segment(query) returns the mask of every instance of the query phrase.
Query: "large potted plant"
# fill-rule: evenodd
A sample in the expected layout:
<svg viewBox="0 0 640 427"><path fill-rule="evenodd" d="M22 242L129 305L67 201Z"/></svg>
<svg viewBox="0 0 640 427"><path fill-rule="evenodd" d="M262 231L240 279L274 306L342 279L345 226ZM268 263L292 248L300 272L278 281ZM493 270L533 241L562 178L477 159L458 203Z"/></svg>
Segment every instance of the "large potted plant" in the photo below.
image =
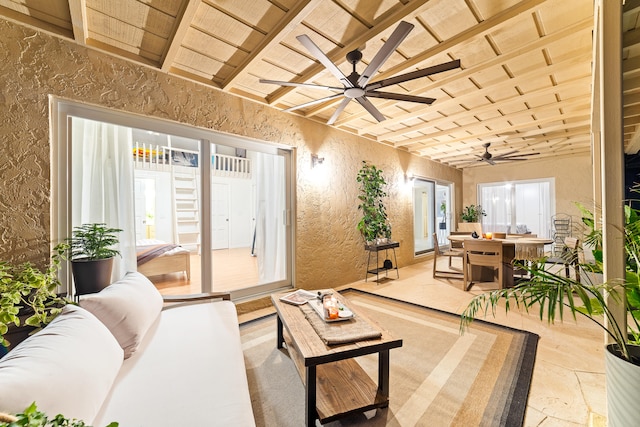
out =
<svg viewBox="0 0 640 427"><path fill-rule="evenodd" d="M76 295L81 295L99 292L111 283L111 275L114 257L121 253L112 247L119 242L117 234L121 229L108 227L103 223L89 223L74 227L71 238L67 238L65 243L71 263L74 280Z"/></svg>
<svg viewBox="0 0 640 427"><path fill-rule="evenodd" d="M357 208L362 211L362 217L358 223L357 228L361 233L364 239L367 244L373 244L379 239L385 238L390 240L391 236L391 226L388 222L384 200L387 195L385 188L387 184L384 178L382 170L373 165L363 161L362 166L357 175L356 179L360 186L360 193L358 197L360 203Z"/></svg>
<svg viewBox="0 0 640 427"><path fill-rule="evenodd" d="M51 258L51 262L48 268L41 270L28 262L17 265L0 261L0 355L16 346L30 334L35 332L49 323L61 312L63 306L71 302L56 292L60 283L57 277L57 273L60 267L62 252L56 248Z"/></svg>
<svg viewBox="0 0 640 427"><path fill-rule="evenodd" d="M640 211L625 206L625 226L626 278L604 283L591 282L590 275L582 275L581 281L548 271L543 259L532 265L519 266L529 272L531 278L513 288L497 290L481 294L473 298L461 316L461 331L465 329L479 313L495 312L502 301L507 312L514 306L528 311L535 307L541 319L553 324L557 318L563 320L566 309L574 319L579 315L584 316L594 322L608 334L611 344L606 345L605 360L607 384L608 420L610 426L620 426L635 425L640 418L640 406L626 404L630 396L637 396L640 389ZM626 329L619 325L609 302L626 305L629 321ZM592 229L584 239L597 247L602 240L601 231L595 229L591 223L593 215L586 215L582 221ZM594 262L580 264L581 269L594 273L602 272L601 251L596 249ZM618 296L624 294L625 302Z"/></svg>

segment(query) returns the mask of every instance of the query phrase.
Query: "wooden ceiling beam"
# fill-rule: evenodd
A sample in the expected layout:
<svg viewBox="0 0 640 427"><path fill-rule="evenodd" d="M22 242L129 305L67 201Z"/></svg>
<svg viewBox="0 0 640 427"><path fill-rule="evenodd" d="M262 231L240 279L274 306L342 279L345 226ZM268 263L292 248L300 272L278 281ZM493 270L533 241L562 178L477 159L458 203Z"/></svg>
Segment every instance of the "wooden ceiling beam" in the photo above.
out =
<svg viewBox="0 0 640 427"><path fill-rule="evenodd" d="M586 140L581 140L579 141L567 141L566 146L553 151L542 152L538 155L534 157L533 156L528 159L529 161L543 159L587 154L591 152L590 141ZM459 157L446 160L440 160L441 163L444 163L454 167L460 167L462 168L480 166L493 166L486 163L487 162L476 161L468 155L465 157ZM507 162L501 162L497 164L503 164Z"/></svg>
<svg viewBox="0 0 640 427"><path fill-rule="evenodd" d="M544 146L552 144L552 141L564 141L570 139L574 139L577 137L588 137L590 133L589 126L576 129L569 132L559 132L547 135L537 137L533 142L525 141L500 145L492 144L492 153L497 154L516 149L522 151L523 153L535 151L549 151ZM429 158L436 161L441 161L457 156L467 156L478 150L479 145L466 145L459 149L454 149L447 151L443 149L435 154L430 154Z"/></svg>
<svg viewBox="0 0 640 427"><path fill-rule="evenodd" d="M160 70L167 72L172 68L185 36L190 27L194 17L198 9L202 2L201 0L187 0L180 14L176 19L177 25L174 26L174 30L168 42L168 47L165 51L163 56L160 61Z"/></svg>
<svg viewBox="0 0 640 427"><path fill-rule="evenodd" d="M68 0L69 9L70 13L73 35L75 42L84 46L88 37L87 19L86 12L86 0Z"/></svg>
<svg viewBox="0 0 640 427"><path fill-rule="evenodd" d="M431 136L423 138L417 138L408 145L422 144L417 148L409 148L408 151L413 152L419 152L425 148L434 147L443 144L450 144L482 138L486 138L498 135L515 132L520 129L525 129L542 125L548 123L564 120L577 119L589 116L589 107L583 109L548 118L534 120L505 127L485 131L468 135L461 138L453 138L449 140L439 141L432 141ZM472 145L481 145L484 141L473 141ZM453 130L450 130L440 136L445 136Z"/></svg>
<svg viewBox="0 0 640 427"><path fill-rule="evenodd" d="M539 6L545 0L525 0L515 5L438 44L418 55L398 65L376 75L373 81L376 81L393 76L402 72L412 70L419 64L430 59L432 57L447 51L458 45L477 37L483 36L517 16ZM340 127L351 121L362 118L369 113L364 111L355 115L336 121L335 126ZM461 79L478 71L476 67L468 68L474 72L456 72L454 77L449 78L453 80ZM421 92L442 86L432 82L429 85L409 92L411 94ZM378 109L382 109L395 104L397 101L388 101L378 105ZM316 109L305 114L306 117L321 112ZM336 100L333 104L337 104ZM502 58L502 55L497 58ZM592 19L590 23L592 26Z"/></svg>
<svg viewBox="0 0 640 427"><path fill-rule="evenodd" d="M569 90L590 84L591 76L587 75L559 85L547 87L532 91L522 95L517 94L513 96L500 100L499 103L489 103L481 107L474 108L470 111L465 111L425 122L422 124L413 125L403 129L378 135L378 139L387 140L397 138L407 133L432 128L437 127L442 123L455 121L472 116L482 115L516 103L522 104L532 97L542 96L550 94L554 94L561 90ZM496 90L496 87L505 85L503 83L489 86L479 90L472 91L464 96L446 100L442 103L440 108L446 108L443 104L455 103L460 104L471 101L471 97L478 98L487 95ZM510 85L516 86L528 78L530 79L534 72L524 76L508 81ZM365 131L376 127L372 126L362 130L361 133L369 133ZM405 121L409 119L410 115L402 115ZM397 123L394 118L389 121L396 125ZM418 117L418 114L414 114L412 118Z"/></svg>
<svg viewBox="0 0 640 427"><path fill-rule="evenodd" d="M242 63L238 65L235 69L222 85L222 90L228 90L230 86L236 83L242 74L252 66L260 62L268 52L270 50L277 45L315 9L323 0L306 0L304 1L297 1L294 5L277 24L251 52Z"/></svg>
<svg viewBox="0 0 640 427"><path fill-rule="evenodd" d="M551 112L561 109L570 110L590 105L590 99L586 96L582 95L558 102L554 102L536 107L522 110L507 114L470 125L465 125L464 130L470 132L469 136L462 139L469 139L474 137L473 128L489 128L499 126L505 122L519 119L525 116L537 115ZM411 145L417 143L423 142L427 139L431 140L432 138L445 137L452 133L460 131L462 127L453 127L419 137L412 138L393 144L397 147ZM553 121L562 120L565 114L559 114L552 117ZM497 135L505 133L493 130L487 135ZM535 119L531 123L535 124Z"/></svg>
<svg viewBox="0 0 640 427"><path fill-rule="evenodd" d="M362 33L361 35L350 41L344 47L333 49L330 53L325 52L326 56L335 64L339 64L346 60L345 57L347 53L360 47L368 41L389 28L395 25L401 20L426 4L430 0L415 0L405 4L401 4L395 7L392 11L377 22L369 30ZM325 67L320 63L316 63L303 71L301 76L293 79L292 82L301 83L309 82L322 72L325 71ZM294 87L281 87L267 97L267 103L273 104L279 101L285 96L295 89Z"/></svg>
<svg viewBox="0 0 640 427"><path fill-rule="evenodd" d="M411 91L409 93L413 94L422 93L431 90L437 89L460 79L467 78L495 66L503 64L518 57L529 54L534 51L543 49L549 44L561 40L574 34L579 31L587 30L593 26L592 18L588 18L553 33L540 38L533 42L497 56L487 61L451 74L446 77ZM337 121L335 126L339 127L353 120L360 118L366 114L366 112ZM376 106L381 110L396 103L395 102L386 102ZM588 53L591 54L591 49Z"/></svg>

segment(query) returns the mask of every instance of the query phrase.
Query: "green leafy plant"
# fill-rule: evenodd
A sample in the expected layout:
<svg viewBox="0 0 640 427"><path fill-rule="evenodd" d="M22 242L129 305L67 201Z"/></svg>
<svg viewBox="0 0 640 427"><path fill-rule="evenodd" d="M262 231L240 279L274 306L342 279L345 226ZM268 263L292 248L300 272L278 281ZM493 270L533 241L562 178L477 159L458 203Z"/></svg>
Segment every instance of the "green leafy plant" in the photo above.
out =
<svg viewBox="0 0 640 427"><path fill-rule="evenodd" d="M72 301L60 296L56 292L60 283L57 277L57 273L60 267L63 250L59 248L54 250L50 265L46 270L42 271L28 262L18 265L13 265L7 262L0 262L0 345L7 347L11 344L5 337L11 324L18 327L23 324L36 328L40 328L51 322L61 311L63 306Z"/></svg>
<svg viewBox="0 0 640 427"><path fill-rule="evenodd" d="M77 260L82 260L87 261L110 258L120 254L118 250L111 248L119 242L118 238L116 234L122 231L121 229L107 227L105 223L91 223L74 227L71 238L67 238L65 243L59 245L58 247L69 251L69 257L72 261Z"/></svg>
<svg viewBox="0 0 640 427"><path fill-rule="evenodd" d="M388 196L384 188L387 184L383 176L383 172L375 166L363 161L362 167L359 171L356 179L360 186L360 193L358 197L360 203L357 209L362 210L363 216L358 223L357 227L367 242L373 241L377 238L386 237L391 238L391 226L388 222L386 211L384 204L384 198Z"/></svg>
<svg viewBox="0 0 640 427"><path fill-rule="evenodd" d="M84 422L85 421L67 418L60 414L50 418L44 413L38 410L35 401L21 413L15 416L5 415L4 419L0 418L0 427L91 427ZM112 422L105 427L118 427L120 423Z"/></svg>
<svg viewBox="0 0 640 427"><path fill-rule="evenodd" d="M483 216L486 216L486 212L483 209L481 205L476 205L471 205L467 206L462 210L461 218L463 222L480 222L480 218Z"/></svg>
<svg viewBox="0 0 640 427"><path fill-rule="evenodd" d="M606 283L593 283L589 276L582 275L580 281L547 270L544 258L531 265L518 265L529 272L531 278L513 288L497 290L481 294L473 298L462 314L461 321L461 329L463 333L479 312L495 314L500 302L504 302L504 308L508 313L513 306L529 311L533 307L537 308L541 320L546 319L548 323L553 324L557 317L562 321L566 309L575 320L578 315L584 316L594 322L610 336L623 358L635 364L640 364L629 352L629 344L640 344L640 212L626 205L624 230L626 261L626 273L624 279L612 280ZM598 273L602 271L601 232L595 226L593 213L583 208L583 223L590 229L584 242L595 245L594 253L595 261L580 264L581 270ZM626 304L630 321L625 330L617 321L610 307L608 297L617 305Z"/></svg>

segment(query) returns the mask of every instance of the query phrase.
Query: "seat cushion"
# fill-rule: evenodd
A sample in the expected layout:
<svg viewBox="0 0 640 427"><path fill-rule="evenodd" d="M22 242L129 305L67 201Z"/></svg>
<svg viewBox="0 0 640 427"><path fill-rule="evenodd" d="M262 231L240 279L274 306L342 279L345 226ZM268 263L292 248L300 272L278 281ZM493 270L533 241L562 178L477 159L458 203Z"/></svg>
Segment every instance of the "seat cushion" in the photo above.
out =
<svg viewBox="0 0 640 427"><path fill-rule="evenodd" d="M98 293L81 296L80 305L93 314L111 331L124 351L124 357L128 358L135 352L149 328L158 317L163 305L162 297L151 281L139 272L128 272L124 278L110 285Z"/></svg>
<svg viewBox="0 0 640 427"><path fill-rule="evenodd" d="M227 300L174 306L164 309L154 325L150 329L136 353L126 360L100 413L94 421L94 425L104 425L115 420L122 426L151 427L164 426L255 426L246 374L235 305Z"/></svg>
<svg viewBox="0 0 640 427"><path fill-rule="evenodd" d="M94 419L110 389L122 364L123 358L123 351L113 336L101 322L90 313L80 307L67 304L59 316L43 329L18 345L0 361L0 412L20 413L34 401L38 408L52 417L58 414L90 422Z"/></svg>

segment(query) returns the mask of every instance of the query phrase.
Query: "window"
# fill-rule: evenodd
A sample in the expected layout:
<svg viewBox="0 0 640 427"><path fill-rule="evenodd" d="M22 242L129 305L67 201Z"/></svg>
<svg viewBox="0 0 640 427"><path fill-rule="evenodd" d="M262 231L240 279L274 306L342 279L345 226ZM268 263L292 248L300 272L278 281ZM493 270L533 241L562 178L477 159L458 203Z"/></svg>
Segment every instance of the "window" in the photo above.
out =
<svg viewBox="0 0 640 427"><path fill-rule="evenodd" d="M486 212L487 216L482 218L483 230L497 232L504 232L518 234L530 233L546 238L550 237L551 218L554 213L554 179L549 179L482 184L479 185L479 203Z"/></svg>
<svg viewBox="0 0 640 427"><path fill-rule="evenodd" d="M291 149L145 117L139 117L57 100L52 105L52 124L54 131L53 207L52 240L58 241L69 235L72 227L89 222L106 222L110 226L124 229L119 238L122 257L116 260L113 279L121 278L125 271L139 270L148 276L163 293L184 294L211 291L229 291L236 298L291 285L292 210ZM62 280L71 284L69 272L64 272Z"/></svg>

